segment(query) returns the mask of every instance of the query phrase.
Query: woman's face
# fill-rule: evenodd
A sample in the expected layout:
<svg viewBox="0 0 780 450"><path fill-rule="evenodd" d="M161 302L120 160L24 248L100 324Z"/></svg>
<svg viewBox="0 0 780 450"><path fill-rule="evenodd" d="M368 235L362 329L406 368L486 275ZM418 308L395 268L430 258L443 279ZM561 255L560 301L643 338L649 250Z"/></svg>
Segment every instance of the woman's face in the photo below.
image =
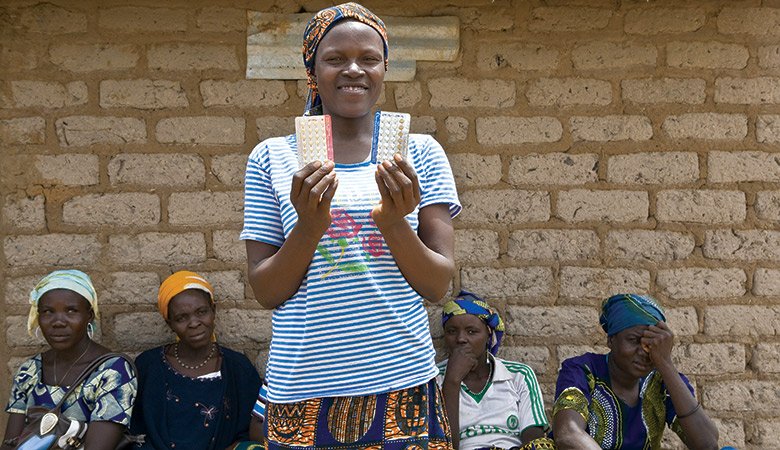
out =
<svg viewBox="0 0 780 450"><path fill-rule="evenodd" d="M622 372L635 378L640 378L646 376L653 368L649 355L643 349L641 343L641 339L645 330L647 329L647 325L638 325L626 329L608 338L608 343L614 363Z"/></svg>
<svg viewBox="0 0 780 450"><path fill-rule="evenodd" d="M199 348L211 344L211 338L213 334L215 323L215 308L206 292L195 289L188 289L174 296L168 305L168 324L178 337L181 343L193 348Z"/></svg>
<svg viewBox="0 0 780 450"><path fill-rule="evenodd" d="M347 118L359 118L369 113L379 98L385 73L383 40L377 31L369 26L357 21L348 20L335 25L322 39L316 51L314 71L318 92L322 101L324 114Z"/></svg>
<svg viewBox="0 0 780 450"><path fill-rule="evenodd" d="M475 356L479 357L487 352L487 347L490 337L490 332L486 324L477 316L470 314L462 314L451 317L444 325L444 338L446 347L450 353L456 348L460 346L467 346Z"/></svg>
<svg viewBox="0 0 780 450"><path fill-rule="evenodd" d="M91 306L86 299L77 293L66 289L55 289L45 293L38 302L39 326L46 341L54 350L66 350L74 347L87 337L87 325L93 320L94 316Z"/></svg>

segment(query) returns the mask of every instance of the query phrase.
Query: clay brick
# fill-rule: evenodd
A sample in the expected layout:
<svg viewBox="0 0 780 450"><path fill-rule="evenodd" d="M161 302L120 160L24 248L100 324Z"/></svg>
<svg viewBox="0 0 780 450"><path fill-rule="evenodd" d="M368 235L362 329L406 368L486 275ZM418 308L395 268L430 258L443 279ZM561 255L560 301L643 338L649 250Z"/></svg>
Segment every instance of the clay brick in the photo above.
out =
<svg viewBox="0 0 780 450"><path fill-rule="evenodd" d="M479 30L502 31L511 30L515 23L514 16L514 10L507 8L464 8L467 17L461 19L464 23L467 29ZM469 6L474 5L474 3L469 3Z"/></svg>
<svg viewBox="0 0 780 450"><path fill-rule="evenodd" d="M185 43L164 44L152 45L147 52L148 65L150 69L188 72L198 70L215 69L225 71L236 71L241 69L237 54L237 47L228 45Z"/></svg>
<svg viewBox="0 0 780 450"><path fill-rule="evenodd" d="M243 192L235 191L231 192L204 192L172 193L169 199L168 214L168 221L174 225L215 225L235 223L241 223L243 219Z"/></svg>
<svg viewBox="0 0 780 450"><path fill-rule="evenodd" d="M775 297L780 296L780 270L776 270L763 268L757 268L754 275L753 284L753 294L760 296L766 296Z"/></svg>
<svg viewBox="0 0 780 450"><path fill-rule="evenodd" d="M508 67L518 71L536 70L543 71L551 71L557 68L559 61L559 51L553 48L538 44L521 43L512 41L498 44L494 42L479 45L477 59L477 67L482 70L487 71Z"/></svg>
<svg viewBox="0 0 780 450"><path fill-rule="evenodd" d="M714 230L705 232L705 239L702 248L705 257L714 259L752 261L780 261L780 231L766 230Z"/></svg>
<svg viewBox="0 0 780 450"><path fill-rule="evenodd" d="M13 195L7 195L2 210L2 225L4 229L35 230L42 230L46 227L45 206L45 198L42 194L33 197Z"/></svg>
<svg viewBox="0 0 780 450"><path fill-rule="evenodd" d="M469 129L469 120L462 117L449 116L445 120L445 125L448 135L448 142L455 142L464 141L468 137ZM449 155L451 160L453 155Z"/></svg>
<svg viewBox="0 0 780 450"><path fill-rule="evenodd" d="M70 10L50 3L40 3L33 6L24 8L19 11L18 21L15 28L28 33L58 34L81 33L87 31L87 18L85 13Z"/></svg>
<svg viewBox="0 0 780 450"><path fill-rule="evenodd" d="M756 202L754 206L757 215L760 219L776 221L780 221L780 191L762 191L757 193Z"/></svg>
<svg viewBox="0 0 780 450"><path fill-rule="evenodd" d="M675 346L672 355L672 360L679 371L688 375L718 375L726 373L745 373L746 359L745 345L732 343L706 343L704 344L688 344Z"/></svg>
<svg viewBox="0 0 780 450"><path fill-rule="evenodd" d="M132 154L128 153L118 155L112 158L108 165L108 173L111 184L115 186L122 185L189 187L199 187L205 184L205 166L200 156L189 154Z"/></svg>
<svg viewBox="0 0 780 450"><path fill-rule="evenodd" d="M101 194L90 194L74 197L63 204L63 219L65 223L86 226L108 225L129 226L138 226L153 225L160 222L160 199L156 194L136 193L103 193Z"/></svg>
<svg viewBox="0 0 780 450"><path fill-rule="evenodd" d="M111 260L119 264L162 264L166 265L189 264L205 261L206 257L206 246L203 234L198 232L182 233L147 232L134 235L109 235L109 242L108 255Z"/></svg>
<svg viewBox="0 0 780 450"><path fill-rule="evenodd" d="M206 7L196 11L196 26L200 31L217 32L245 31L247 22L245 9L236 8Z"/></svg>
<svg viewBox="0 0 780 450"><path fill-rule="evenodd" d="M662 78L658 79L648 78L641 79L629 79L621 81L622 95L624 100L641 104L675 103L694 104L703 104L706 99L705 89L706 85L705 80L696 78L696 79Z"/></svg>
<svg viewBox="0 0 780 450"><path fill-rule="evenodd" d="M89 146L99 144L108 145L145 144L147 139L146 125L143 119L127 117L70 116L56 120L55 126L60 146L67 147Z"/></svg>
<svg viewBox="0 0 780 450"><path fill-rule="evenodd" d="M470 153L463 153L461 154L449 154L448 158L454 174L456 182L459 186L487 186L494 185L499 182L502 176L502 168L500 156L496 155L481 155Z"/></svg>
<svg viewBox="0 0 780 450"><path fill-rule="evenodd" d="M135 68L139 59L139 50L132 45L100 44L54 44L49 50L50 61L63 69L73 72L116 71L126 70Z"/></svg>
<svg viewBox="0 0 780 450"><path fill-rule="evenodd" d="M610 258L632 261L656 261L654 262L681 260L685 259L691 255L695 246L695 240L693 236L687 233L653 230L613 230L608 233L605 242L605 253Z"/></svg>
<svg viewBox="0 0 780 450"><path fill-rule="evenodd" d="M415 116L411 122L410 131L412 133L435 135L437 127L435 118L431 116Z"/></svg>
<svg viewBox="0 0 780 450"><path fill-rule="evenodd" d="M11 96L13 100L13 105L18 108L37 107L52 109L86 104L88 100L88 92L87 85L81 81L77 81L66 83L39 81L22 81L11 81Z"/></svg>
<svg viewBox="0 0 780 450"><path fill-rule="evenodd" d="M780 115L759 115L756 124L756 129L757 141L761 143L767 143L767 144L780 142Z"/></svg>
<svg viewBox="0 0 780 450"><path fill-rule="evenodd" d="M641 45L623 42L594 42L576 47L572 50L571 56L574 67L579 70L629 69L628 68L651 66L655 68L657 57L657 51L654 45Z"/></svg>
<svg viewBox="0 0 780 450"><path fill-rule="evenodd" d="M780 440L780 421L776 419L758 419L754 421L748 421L747 425L749 436L748 441L758 447L755 448L774 448Z"/></svg>
<svg viewBox="0 0 780 450"><path fill-rule="evenodd" d="M259 310L233 309L221 310L218 314L217 327L216 331L220 342L230 346L268 344L271 339L271 311Z"/></svg>
<svg viewBox="0 0 780 450"><path fill-rule="evenodd" d="M6 278L5 291L5 305L16 305L29 307L29 293L38 283L45 274L40 274L40 275Z"/></svg>
<svg viewBox="0 0 780 450"><path fill-rule="evenodd" d="M780 389L775 381L745 380L728 380L708 383L703 387L702 400L704 406L710 409L722 411L754 411L757 405L767 405L776 404L780 399Z"/></svg>
<svg viewBox="0 0 780 450"><path fill-rule="evenodd" d="M0 66L9 72L19 72L32 70L37 68L43 63L47 51L47 47L38 42L17 42L12 45L0 45Z"/></svg>
<svg viewBox="0 0 780 450"><path fill-rule="evenodd" d="M669 42L666 49L668 66L677 68L730 69L742 69L746 67L749 56L748 50L745 46L737 44L716 42Z"/></svg>
<svg viewBox="0 0 780 450"><path fill-rule="evenodd" d="M562 267L560 273L560 295L566 297L577 299L603 299L618 293L643 293L648 292L650 279L649 271L638 269L608 268L575 267ZM594 318L594 323L599 323Z"/></svg>
<svg viewBox="0 0 780 450"><path fill-rule="evenodd" d="M189 106L186 94L179 81L142 79L134 80L105 80L100 82L100 104L101 108L124 107L143 109L151 109L180 108Z"/></svg>
<svg viewBox="0 0 780 450"><path fill-rule="evenodd" d="M701 267L687 267L680 269L659 270L656 283L661 291L668 297L677 299L686 298L716 298L739 297L745 294L745 286L748 278L743 269L709 269Z"/></svg>
<svg viewBox="0 0 780 450"><path fill-rule="evenodd" d="M776 336L780 331L780 308L771 306L751 305L726 305L722 306L712 306L705 309L704 331L706 335L721 336L728 336L732 338L736 336Z"/></svg>
<svg viewBox="0 0 780 450"><path fill-rule="evenodd" d="M256 120L256 127L258 135L258 140L261 141L272 137L289 135L295 133L294 117L264 117Z"/></svg>
<svg viewBox="0 0 780 450"><path fill-rule="evenodd" d="M545 32L564 32L593 30L606 28L612 16L612 11L607 9L580 7L540 7L532 9L530 20L528 26L530 31Z"/></svg>
<svg viewBox="0 0 780 450"><path fill-rule="evenodd" d="M513 81L501 80L468 80L461 78L439 78L428 81L428 88L431 95L430 106L434 108L464 108L473 107L496 108L508 108L515 105L516 97L516 88Z"/></svg>
<svg viewBox="0 0 780 450"><path fill-rule="evenodd" d="M547 365L550 360L550 350L545 347L537 346L528 346L524 345L518 347L501 345L501 358L511 361L516 361L530 366L537 376L548 374ZM514 335L513 325L508 324L507 335Z"/></svg>
<svg viewBox="0 0 780 450"><path fill-rule="evenodd" d="M508 245L507 255L519 261L537 260L560 261L568 261L585 260L598 257L600 240L594 231L586 230L558 230L544 229L542 230L519 230L511 233Z"/></svg>
<svg viewBox="0 0 780 450"><path fill-rule="evenodd" d="M211 167L212 172L222 184L229 186L243 186L244 182L245 169L247 162L248 155L244 153L237 153L223 156L214 156L212 160Z"/></svg>
<svg viewBox="0 0 780 450"><path fill-rule="evenodd" d="M480 296L496 299L501 298L512 298L516 297L532 299L538 299L542 297L548 297L552 294L553 282L552 269L544 267L515 267L502 269L484 268L461 268L461 284L474 292L478 292Z"/></svg>
<svg viewBox="0 0 780 450"><path fill-rule="evenodd" d="M757 343L754 349L751 361L751 366L760 372L765 373L776 373L780 372L780 344L772 343Z"/></svg>
<svg viewBox="0 0 780 450"><path fill-rule="evenodd" d="M113 333L117 338L117 342L121 342L122 347L136 349L149 348L173 342L174 334L157 311L152 312L139 312L119 313L114 316L112 329Z"/></svg>
<svg viewBox="0 0 780 450"><path fill-rule="evenodd" d="M202 275L212 284L214 291L215 299L218 304L222 302L228 302L243 301L245 297L245 285L242 279L242 272L235 270L227 271L202 272ZM219 318L222 318L221 313Z"/></svg>
<svg viewBox="0 0 780 450"><path fill-rule="evenodd" d="M28 334L27 327L27 315L23 316L8 316L5 321L6 335L6 341L9 347L25 347L37 345L45 345L45 341L42 336L37 338Z"/></svg>
<svg viewBox="0 0 780 450"><path fill-rule="evenodd" d="M665 314L667 319L667 323L672 331L678 336L692 336L699 333L698 315L694 307L681 307L679 308L665 308Z"/></svg>
<svg viewBox="0 0 780 450"><path fill-rule="evenodd" d="M4 251L7 263L11 266L42 266L49 265L64 266L87 265L96 263L101 251L101 246L95 235L59 234L47 234L34 236L6 236L4 242Z"/></svg>
<svg viewBox="0 0 780 450"><path fill-rule="evenodd" d="M733 140L743 140L747 135L747 117L743 114L697 113L688 113L684 114L667 116L661 128L672 138L677 139Z"/></svg>
<svg viewBox="0 0 780 450"><path fill-rule="evenodd" d="M511 323L516 336L577 338L581 339L588 336L597 336L602 332L598 324L598 314L595 308L572 306L550 307L539 307L509 306L507 310L507 323Z"/></svg>
<svg viewBox="0 0 780 450"><path fill-rule="evenodd" d="M570 118L570 123L572 138L576 141L597 141L597 142L630 140L635 141L647 140L652 138L653 134L652 124L649 118L642 116L612 115L610 116L595 117L575 116Z"/></svg>
<svg viewBox="0 0 780 450"><path fill-rule="evenodd" d="M599 221L616 222L625 222L644 221L648 219L649 202L648 195L646 191L600 190L573 189L559 192L555 216L567 222Z"/></svg>
<svg viewBox="0 0 780 450"><path fill-rule="evenodd" d="M245 119L241 117L221 117L200 116L196 117L178 117L161 119L157 124L155 133L158 142L169 144L191 144L214 145L237 145L245 143Z"/></svg>
<svg viewBox="0 0 780 450"><path fill-rule="evenodd" d="M550 219L550 195L546 192L541 192L517 190L488 190L480 189L467 191L460 195L460 199L463 206L463 210L456 220L462 223L513 224L529 222L543 222Z"/></svg>
<svg viewBox="0 0 780 450"><path fill-rule="evenodd" d="M695 182L699 177L698 157L695 153L677 152L653 152L651 153L638 153L610 156L608 162L607 179L610 183L627 184L678 184Z"/></svg>
<svg viewBox="0 0 780 450"><path fill-rule="evenodd" d="M708 181L713 183L758 181L775 182L780 182L780 154L776 153L747 151L735 152L724 152L710 151L708 155Z"/></svg>
<svg viewBox="0 0 780 450"><path fill-rule="evenodd" d="M663 222L686 222L712 224L740 223L746 219L746 201L744 192L738 191L692 190L675 190L673 191L662 191L657 194L657 205L656 218Z"/></svg>
<svg viewBox="0 0 780 450"><path fill-rule="evenodd" d="M591 79L569 78L556 79L552 78L542 78L530 84L526 96L530 104L536 106L554 106L563 107L577 105L596 105L603 106L612 103L612 87L608 81Z"/></svg>
<svg viewBox="0 0 780 450"><path fill-rule="evenodd" d="M773 45L771 46L763 46L758 48L758 63L760 67L765 68L776 68L780 67L780 45Z"/></svg>
<svg viewBox="0 0 780 450"><path fill-rule="evenodd" d="M780 9L774 8L727 7L722 10L718 16L717 21L717 27L719 32L723 34L779 35L780 33Z"/></svg>
<svg viewBox="0 0 780 450"><path fill-rule="evenodd" d="M736 420L716 418L712 418L713 421L719 433L719 440L721 444L728 444L736 448L745 448L746 439L745 434L745 426L742 420ZM665 433L668 434L675 434L673 433Z"/></svg>
<svg viewBox="0 0 780 450"><path fill-rule="evenodd" d="M556 142L561 139L563 132L562 126L558 119L551 117L477 117L476 124L477 141L481 144L488 146L513 145L528 143L535 143Z"/></svg>
<svg viewBox="0 0 780 450"><path fill-rule="evenodd" d="M284 81L264 80L242 80L237 82L213 80L205 80L200 83L200 90L204 107L223 106L233 106L243 108L251 108L275 106L281 105L290 98L285 89Z"/></svg>
<svg viewBox="0 0 780 450"><path fill-rule="evenodd" d="M36 155L33 165L38 172L44 185L54 185L77 186L95 185L99 183L99 156L92 154L64 154L60 155Z"/></svg>
<svg viewBox="0 0 780 450"><path fill-rule="evenodd" d="M497 232L489 230L455 230L455 260L461 264L487 264L497 260L499 256L499 237Z"/></svg>
<svg viewBox="0 0 780 450"><path fill-rule="evenodd" d="M101 305L106 304L133 305L156 305L157 292L161 281L159 276L153 272L115 272L110 274L107 286L103 289L98 288Z"/></svg>
<svg viewBox="0 0 780 450"><path fill-rule="evenodd" d="M127 6L102 9L98 10L98 26L113 33L119 32L132 33L165 32L171 33L187 31L187 9L150 8Z"/></svg>
<svg viewBox="0 0 780 450"><path fill-rule="evenodd" d="M406 109L411 108L418 104L422 99L422 91L420 82L408 82L404 83L396 83L394 91L394 96L397 108L402 109Z"/></svg>
<svg viewBox="0 0 780 450"><path fill-rule="evenodd" d="M624 18L624 31L629 34L652 35L656 34L687 33L697 31L705 24L706 18L705 11L700 8L645 8L641 9L635 9L627 12Z"/></svg>
<svg viewBox="0 0 780 450"><path fill-rule="evenodd" d="M715 80L715 91L714 98L716 103L737 104L743 104L747 105L756 104L775 104L780 103L780 78L772 77L746 78L738 78L722 77Z"/></svg>
<svg viewBox="0 0 780 450"><path fill-rule="evenodd" d="M214 230L212 236L212 246L215 257L222 261L233 263L246 263L246 253L244 241L238 239L240 231L236 230Z"/></svg>
<svg viewBox="0 0 780 450"><path fill-rule="evenodd" d="M45 143L45 119L41 117L25 117L23 118L16 118L4 120L0 120L0 144L6 145L21 144L41 144Z"/></svg>
<svg viewBox="0 0 780 450"><path fill-rule="evenodd" d="M546 153L544 154L531 154L523 156L514 156L511 161L509 169L509 183L516 185L530 184L535 185L573 185L589 183L598 181L598 155L591 154Z"/></svg>
<svg viewBox="0 0 780 450"><path fill-rule="evenodd" d="M601 345L559 345L557 348L558 362L557 369L559 370L564 360L582 355L585 353L607 354L610 350L607 346ZM598 321L598 316L594 320Z"/></svg>

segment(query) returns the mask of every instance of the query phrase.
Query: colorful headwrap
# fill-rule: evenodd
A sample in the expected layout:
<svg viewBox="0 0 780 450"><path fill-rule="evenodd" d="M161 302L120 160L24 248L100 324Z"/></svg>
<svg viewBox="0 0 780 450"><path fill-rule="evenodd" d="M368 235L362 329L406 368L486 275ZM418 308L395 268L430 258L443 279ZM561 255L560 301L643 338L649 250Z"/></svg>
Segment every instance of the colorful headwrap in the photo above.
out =
<svg viewBox="0 0 780 450"><path fill-rule="evenodd" d="M491 332L491 339L489 343L489 350L491 354L496 355L502 339L505 329L504 324L498 313L489 306L484 300L472 293L462 289L454 300L449 301L443 305L442 318L442 325L446 324L449 319L454 316L466 314L471 314L480 318L487 326Z"/></svg>
<svg viewBox="0 0 780 450"><path fill-rule="evenodd" d="M77 270L58 270L52 272L41 279L37 285L33 288L29 295L29 302L31 306L29 311L27 328L30 336L33 336L35 330L38 326L38 304L42 296L49 291L57 289L66 289L74 292L85 298L91 306L94 316L94 320L96 324L99 319L99 314L97 296L95 289L89 276L84 272Z"/></svg>
<svg viewBox="0 0 780 450"><path fill-rule="evenodd" d="M602 312L600 316L600 324L609 337L621 331L634 326L641 325L654 325L660 321L667 321L661 307L655 300L648 296L643 296L635 294L619 294L606 299L602 304Z"/></svg>
<svg viewBox="0 0 780 450"><path fill-rule="evenodd" d="M382 38L384 46L384 57L385 71L388 67L388 39L384 22L377 16L363 6L356 3L350 2L327 8L317 12L307 25L304 31L302 53L307 75L307 84L309 89L304 110L304 115L314 115L321 114L321 101L317 92L317 86L314 77L314 68L316 51L323 37L334 25L343 20L350 19L356 20L371 27L377 31Z"/></svg>
<svg viewBox="0 0 780 450"><path fill-rule="evenodd" d="M164 280L159 289L158 296L158 307L159 311L165 320L168 321L168 307L170 302L175 296L184 291L190 289L195 289L207 292L211 301L214 304L213 288L211 284L204 278L196 273L189 271L178 271Z"/></svg>

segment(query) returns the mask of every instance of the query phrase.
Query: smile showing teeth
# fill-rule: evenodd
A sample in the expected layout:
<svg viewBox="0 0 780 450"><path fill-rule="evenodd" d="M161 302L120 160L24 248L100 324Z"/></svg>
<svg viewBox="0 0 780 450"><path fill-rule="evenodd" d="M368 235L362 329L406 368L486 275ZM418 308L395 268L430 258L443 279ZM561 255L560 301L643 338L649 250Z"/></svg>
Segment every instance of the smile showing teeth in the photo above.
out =
<svg viewBox="0 0 780 450"><path fill-rule="evenodd" d="M366 88L359 86L343 86L338 89L351 92L361 92L365 90L366 90Z"/></svg>

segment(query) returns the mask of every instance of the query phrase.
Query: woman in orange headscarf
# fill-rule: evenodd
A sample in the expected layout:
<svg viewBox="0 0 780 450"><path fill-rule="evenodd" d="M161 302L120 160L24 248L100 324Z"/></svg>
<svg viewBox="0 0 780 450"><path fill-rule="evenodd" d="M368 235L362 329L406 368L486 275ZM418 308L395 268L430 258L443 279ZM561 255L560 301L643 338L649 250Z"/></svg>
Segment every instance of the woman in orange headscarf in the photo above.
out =
<svg viewBox="0 0 780 450"><path fill-rule="evenodd" d="M135 360L138 369L139 391L131 425L135 433L147 435L143 449L163 449L178 448L192 450L204 450L233 448L237 442L248 439L251 413L261 381L257 371L246 356L218 344L214 335L216 308L212 286L205 278L193 272L179 271L167 278L159 288L158 309L168 325L178 338L176 342L145 351Z"/></svg>

